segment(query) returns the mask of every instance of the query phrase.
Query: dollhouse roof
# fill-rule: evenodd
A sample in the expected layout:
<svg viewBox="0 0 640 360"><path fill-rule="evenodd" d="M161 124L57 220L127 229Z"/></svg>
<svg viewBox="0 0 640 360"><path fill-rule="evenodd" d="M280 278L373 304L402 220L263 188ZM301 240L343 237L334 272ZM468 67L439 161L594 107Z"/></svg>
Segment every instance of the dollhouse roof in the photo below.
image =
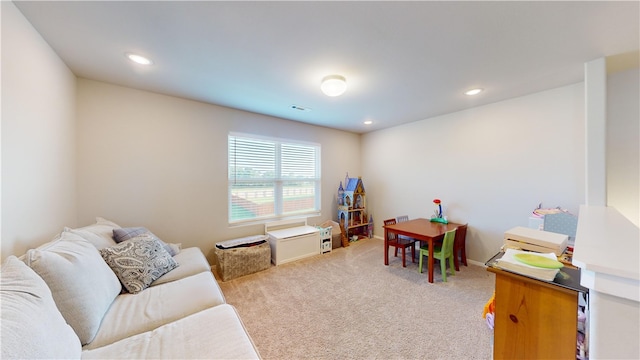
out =
<svg viewBox="0 0 640 360"><path fill-rule="evenodd" d="M348 182L344 190L347 192L354 192L357 188L359 183L362 184L361 188L364 193L364 187L360 178L349 178Z"/></svg>

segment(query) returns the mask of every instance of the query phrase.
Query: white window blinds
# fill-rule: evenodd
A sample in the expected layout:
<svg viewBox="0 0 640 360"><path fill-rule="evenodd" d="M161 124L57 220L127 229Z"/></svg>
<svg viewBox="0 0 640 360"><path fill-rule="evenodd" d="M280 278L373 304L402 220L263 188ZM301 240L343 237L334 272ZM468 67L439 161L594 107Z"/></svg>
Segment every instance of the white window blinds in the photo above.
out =
<svg viewBox="0 0 640 360"><path fill-rule="evenodd" d="M304 214L317 215L320 211L320 145L242 134L232 134L228 135L228 157L229 223L251 222L256 220L271 219Z"/></svg>

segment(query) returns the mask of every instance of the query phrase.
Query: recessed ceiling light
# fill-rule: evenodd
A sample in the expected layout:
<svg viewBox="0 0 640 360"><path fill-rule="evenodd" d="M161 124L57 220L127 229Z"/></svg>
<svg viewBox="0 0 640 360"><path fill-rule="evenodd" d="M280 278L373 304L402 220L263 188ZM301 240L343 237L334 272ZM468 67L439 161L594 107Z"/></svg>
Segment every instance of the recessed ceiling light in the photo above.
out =
<svg viewBox="0 0 640 360"><path fill-rule="evenodd" d="M484 90L481 88L474 88L476 89L472 89L465 92L465 94L471 96L476 95L482 92Z"/></svg>
<svg viewBox="0 0 640 360"><path fill-rule="evenodd" d="M370 125L374 122L371 120L367 120L363 122L365 123L363 124L368 125Z"/></svg>
<svg viewBox="0 0 640 360"><path fill-rule="evenodd" d="M150 65L154 63L149 59L143 56L131 53L126 53L125 56L130 60L136 63L143 65Z"/></svg>

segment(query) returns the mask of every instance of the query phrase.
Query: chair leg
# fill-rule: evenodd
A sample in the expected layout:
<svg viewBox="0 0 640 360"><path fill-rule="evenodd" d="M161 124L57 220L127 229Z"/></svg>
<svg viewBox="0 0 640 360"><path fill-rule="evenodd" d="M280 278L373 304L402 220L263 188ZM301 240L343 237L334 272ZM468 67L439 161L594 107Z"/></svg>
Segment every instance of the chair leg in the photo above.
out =
<svg viewBox="0 0 640 360"><path fill-rule="evenodd" d="M423 266L422 268L423 262L423 258L422 251L420 251L419 254L419 273L422 273L423 271Z"/></svg>
<svg viewBox="0 0 640 360"><path fill-rule="evenodd" d="M411 248L412 252L412 263L415 263L415 251L416 253L415 247L415 243L413 243Z"/></svg>
<svg viewBox="0 0 640 360"><path fill-rule="evenodd" d="M397 257L398 255L398 247L396 246L395 248L394 257Z"/></svg>
<svg viewBox="0 0 640 360"><path fill-rule="evenodd" d="M460 263L459 258L459 253L461 250L458 246L454 246L454 255L453 260L454 258L454 263L456 271L460 271L459 266Z"/></svg>
<svg viewBox="0 0 640 360"><path fill-rule="evenodd" d="M441 274L442 276L443 282L447 282L446 275L446 259L442 259L444 258L440 259Z"/></svg>
<svg viewBox="0 0 640 360"><path fill-rule="evenodd" d="M406 248L402 248L402 263L403 267L406 267Z"/></svg>
<svg viewBox="0 0 640 360"><path fill-rule="evenodd" d="M461 248L461 254L462 262L465 266L469 266L467 265L467 261L465 245L463 244Z"/></svg>
<svg viewBox="0 0 640 360"><path fill-rule="evenodd" d="M449 264L449 266L451 269L452 274L450 275L454 276L455 274L455 270L454 257L450 257L448 258Z"/></svg>

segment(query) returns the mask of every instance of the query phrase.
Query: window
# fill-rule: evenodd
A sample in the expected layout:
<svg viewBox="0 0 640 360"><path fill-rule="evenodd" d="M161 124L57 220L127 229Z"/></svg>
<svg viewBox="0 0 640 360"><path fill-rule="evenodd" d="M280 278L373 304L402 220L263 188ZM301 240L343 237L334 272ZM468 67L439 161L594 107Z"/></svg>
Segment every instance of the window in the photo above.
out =
<svg viewBox="0 0 640 360"><path fill-rule="evenodd" d="M231 133L228 137L228 168L229 222L234 224L301 215L320 215L320 145L244 134Z"/></svg>

